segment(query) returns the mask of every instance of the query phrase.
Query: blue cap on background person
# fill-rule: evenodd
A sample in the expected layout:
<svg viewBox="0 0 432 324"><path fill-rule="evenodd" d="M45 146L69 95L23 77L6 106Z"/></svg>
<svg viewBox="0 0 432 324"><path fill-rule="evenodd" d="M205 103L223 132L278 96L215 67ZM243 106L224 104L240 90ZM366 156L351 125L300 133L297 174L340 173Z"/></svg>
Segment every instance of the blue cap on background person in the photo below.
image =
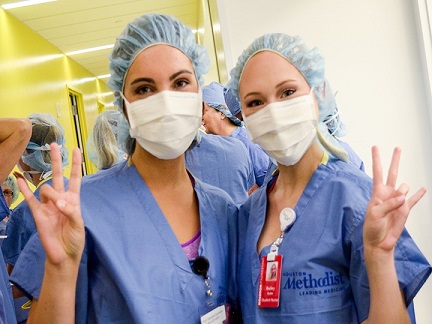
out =
<svg viewBox="0 0 432 324"><path fill-rule="evenodd" d="M225 101L224 88L219 82L213 82L208 85L204 87L202 91L203 97L203 101L209 106L219 111L225 115L231 122L237 126L242 126L242 121L235 117L228 108Z"/></svg>
<svg viewBox="0 0 432 324"><path fill-rule="evenodd" d="M45 113L35 113L28 116L28 118L32 123L32 134L29 142L26 148L26 151L21 158L24 163L33 169L42 173L44 179L46 174L47 175L51 174L52 166L50 151L50 143L56 143L59 145L63 168L68 164L68 151L64 144L65 142L64 132L63 128L53 115Z"/></svg>
<svg viewBox="0 0 432 324"><path fill-rule="evenodd" d="M3 187L8 187L12 192L12 201L11 199L12 204L17 200L20 192L17 182L16 178L13 176L9 175L5 181L0 185Z"/></svg>
<svg viewBox="0 0 432 324"><path fill-rule="evenodd" d="M226 104L231 113L235 116L241 112L241 110L239 102L233 93L230 88L224 87L224 95Z"/></svg>

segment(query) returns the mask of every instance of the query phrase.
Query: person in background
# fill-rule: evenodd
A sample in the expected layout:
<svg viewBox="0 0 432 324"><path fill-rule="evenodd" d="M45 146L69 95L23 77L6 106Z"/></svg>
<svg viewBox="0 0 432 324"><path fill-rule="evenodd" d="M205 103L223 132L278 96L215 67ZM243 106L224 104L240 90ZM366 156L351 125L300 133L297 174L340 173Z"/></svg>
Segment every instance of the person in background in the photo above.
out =
<svg viewBox="0 0 432 324"><path fill-rule="evenodd" d="M9 175L3 183L1 183L1 187L9 208L13 203L15 203L16 202L19 196L20 192L17 183L15 176Z"/></svg>
<svg viewBox="0 0 432 324"><path fill-rule="evenodd" d="M254 171L248 152L242 142L234 138L222 136L212 135L201 131L201 142L185 153L185 164L187 169L196 177L204 182L215 186L225 191L232 199L238 207L247 200L249 190L255 183Z"/></svg>
<svg viewBox="0 0 432 324"><path fill-rule="evenodd" d="M127 159L126 153L120 149L118 134L119 125L122 114L116 110L106 110L98 116L87 141L86 146L87 153L90 160L98 169L107 169L118 163Z"/></svg>
<svg viewBox="0 0 432 324"><path fill-rule="evenodd" d="M231 113L227 108L224 95L224 87L219 83L213 82L203 88L203 100L204 104L203 115L203 124L207 133L224 136L228 136L239 139L246 147L249 153L250 159L254 168L255 182L258 187L262 185L266 173L270 163L268 155L264 152L260 146L250 141L246 128L242 127L242 122L234 116Z"/></svg>
<svg viewBox="0 0 432 324"><path fill-rule="evenodd" d="M16 164L26 146L31 135L31 123L28 119L14 118L0 118L0 183L4 182ZM14 303L12 295L12 291L2 253L0 252L0 323L16 323L16 317L14 307ZM0 193L0 218L2 219L9 215L10 211L2 190Z"/></svg>
<svg viewBox="0 0 432 324"><path fill-rule="evenodd" d="M20 158L17 165L21 173L15 172L17 178L23 177L30 182L36 187L35 196L40 198L40 186L44 183L52 183L52 168L49 143L57 142L61 147L61 153L64 167L68 162L68 152L64 145L65 141L63 128L52 114L40 113L35 113L28 116L32 124L32 133L27 145ZM14 266L21 252L24 248L30 238L36 231L36 226L29 207L27 201L22 201L11 213L7 224L6 231L7 238L3 240L2 248L4 259L6 263L9 274L11 274ZM16 317L18 323L25 323L28 316L30 300L14 287L13 290Z"/></svg>
<svg viewBox="0 0 432 324"><path fill-rule="evenodd" d="M9 175L6 180L2 183L1 184L1 189L5 198L8 207L10 210L10 207L18 198L20 192L15 178L11 175ZM6 227L9 216L8 214L7 216L3 218L4 219L0 221L0 235L5 236L6 234ZM4 238L0 238L0 246L2 243Z"/></svg>
<svg viewBox="0 0 432 324"><path fill-rule="evenodd" d="M237 273L240 302L244 323L410 323L407 307L432 272L431 267L404 227L409 212L425 193L425 188L421 188L408 199L408 184L396 185L401 149L395 149L386 182L384 183L378 148L372 147L373 181L356 165L349 163L349 155L340 145L323 122L329 114L326 97L331 92L325 91L324 59L316 48L310 50L300 37L274 33L259 37L243 52L234 68L228 85L240 102L244 121L253 141L261 146L278 164L278 170L267 185L257 190L239 210L239 249ZM273 286L260 279L268 262L277 262L279 271L277 282L280 286Z"/></svg>
<svg viewBox="0 0 432 324"><path fill-rule="evenodd" d="M64 131L61 125L51 114L41 113L35 113L28 116L32 124L32 132L31 137L22 153L17 166L25 179L31 183L36 187L35 196L39 198L40 190L40 186L44 183L52 183L52 168L49 144L54 142L60 144L63 164L65 167L68 163L68 153L67 149L64 145L65 142ZM9 273L11 273L14 265L31 236L36 232L36 226L29 207L27 201L22 201L13 211L9 218L6 231L7 239L4 240L2 247L4 258L8 266ZM65 179L66 184L68 179Z"/></svg>
<svg viewBox="0 0 432 324"><path fill-rule="evenodd" d="M40 203L22 181L18 182L25 198L31 205L38 228L38 235L33 236L21 254L11 276L11 281L33 298L29 319L29 323L114 323L196 323L217 317L222 321L231 311L229 305L234 305L236 300L234 273L237 245L236 237L238 209L227 193L192 176L185 167L184 152L196 143L202 117L202 99L200 87L209 66L209 59L205 48L197 44L193 31L171 16L148 13L129 23L117 39L110 57L111 76L108 83L115 95L115 103L128 120L130 128L126 147L129 159L106 170L84 177L81 186L79 152L74 151L69 189L65 191L61 175L59 152L56 144L51 144L52 158L56 163L53 186L42 186ZM45 258L41 242L47 252Z"/></svg>

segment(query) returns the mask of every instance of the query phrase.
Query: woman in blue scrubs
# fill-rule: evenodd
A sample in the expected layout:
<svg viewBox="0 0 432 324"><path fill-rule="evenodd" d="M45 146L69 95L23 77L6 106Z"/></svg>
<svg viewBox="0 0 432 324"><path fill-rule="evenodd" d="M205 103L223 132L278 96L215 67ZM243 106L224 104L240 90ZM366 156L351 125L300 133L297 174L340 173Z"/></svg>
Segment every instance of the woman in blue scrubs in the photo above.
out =
<svg viewBox="0 0 432 324"><path fill-rule="evenodd" d="M243 52L231 74L229 86L240 101L244 121L253 141L261 146L278 164L278 169L266 186L256 191L239 210L239 249L237 275L241 307L244 323L370 323L410 323L407 307L431 273L431 267L404 228L408 213L425 192L424 188L419 189L411 198L407 198L408 185L396 186L400 149L395 149L387 180L383 181L378 149L373 147L373 181L357 167L349 163L348 154L329 133L323 121L333 107L326 91L324 73L324 61L317 49L309 49L300 38L281 34L268 34L257 39ZM265 272L275 263L279 271L274 281L266 280Z"/></svg>
<svg viewBox="0 0 432 324"><path fill-rule="evenodd" d="M196 43L192 31L173 17L151 13L138 18L131 22L117 39L110 60L111 77L108 83L115 93L116 103L129 121L128 160L96 174L84 178L80 185L79 152L74 151L72 172L68 191L64 191L62 179L57 176L59 165L55 168L53 187L45 186L41 189L41 202L36 201L29 190L23 187L23 193L32 208L43 245L47 251L46 261L38 237L32 237L16 264L11 280L33 298L29 322L43 323L67 320L79 323L199 323L209 318L222 320L226 318L235 297L234 273L236 244L237 207L226 193L195 178L185 169L184 152L197 141L202 115L201 86L209 65L206 50ZM58 161L58 146L52 145L53 161Z"/></svg>

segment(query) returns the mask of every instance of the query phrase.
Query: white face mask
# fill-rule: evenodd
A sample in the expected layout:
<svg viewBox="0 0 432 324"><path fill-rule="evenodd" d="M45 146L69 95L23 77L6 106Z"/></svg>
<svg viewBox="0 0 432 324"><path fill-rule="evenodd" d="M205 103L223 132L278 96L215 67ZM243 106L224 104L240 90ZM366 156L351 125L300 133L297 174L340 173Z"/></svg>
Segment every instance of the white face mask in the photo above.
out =
<svg viewBox="0 0 432 324"><path fill-rule="evenodd" d="M136 139L139 144L148 152L160 159L173 159L178 157L186 151L194 139L201 124L202 116L202 98L201 93L170 91L164 91L146 98L129 103L124 97L130 126L130 136Z"/></svg>
<svg viewBox="0 0 432 324"><path fill-rule="evenodd" d="M270 104L248 117L243 117L247 129L250 135L252 141L259 145L273 158L281 164L289 166L296 164L302 157L316 138L317 118L314 103L312 89L310 94L288 100L275 102Z"/></svg>

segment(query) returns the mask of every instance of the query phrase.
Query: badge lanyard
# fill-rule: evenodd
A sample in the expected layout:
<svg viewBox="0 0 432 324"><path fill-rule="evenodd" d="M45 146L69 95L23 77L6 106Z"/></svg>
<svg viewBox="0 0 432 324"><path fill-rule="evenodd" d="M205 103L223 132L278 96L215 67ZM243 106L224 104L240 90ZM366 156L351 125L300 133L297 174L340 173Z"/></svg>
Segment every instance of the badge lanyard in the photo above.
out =
<svg viewBox="0 0 432 324"><path fill-rule="evenodd" d="M280 223L281 235L271 244L270 251L266 256L263 256L261 260L259 284L258 297L258 306L262 308L275 308L279 306L280 298L280 289L282 269L282 255L278 254L278 250L283 240L284 234L287 229L292 226L296 219L296 214L294 210L290 208L284 208L280 214Z"/></svg>
<svg viewBox="0 0 432 324"><path fill-rule="evenodd" d="M203 277L204 278L204 282L207 298L212 297L213 293L210 287L210 278L207 273L209 269L210 265L209 261L206 257L200 256L191 262L191 266L194 273ZM216 307L212 310L201 316L200 319L201 324L216 324L225 323L227 317L226 310L225 305L220 305Z"/></svg>

